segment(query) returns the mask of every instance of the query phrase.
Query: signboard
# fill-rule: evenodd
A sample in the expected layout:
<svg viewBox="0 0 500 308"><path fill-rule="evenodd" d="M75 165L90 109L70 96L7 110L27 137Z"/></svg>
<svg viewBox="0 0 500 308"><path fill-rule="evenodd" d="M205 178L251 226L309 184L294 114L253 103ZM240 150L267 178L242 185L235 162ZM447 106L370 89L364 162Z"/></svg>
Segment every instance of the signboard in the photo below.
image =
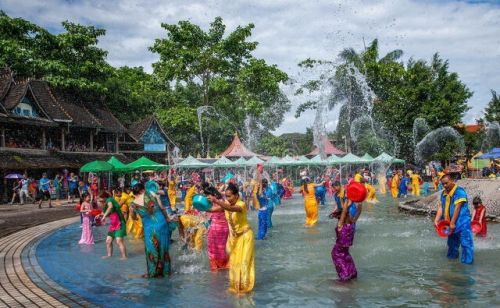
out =
<svg viewBox="0 0 500 308"><path fill-rule="evenodd" d="M166 144L144 144L144 151L159 152L165 152L166 150Z"/></svg>

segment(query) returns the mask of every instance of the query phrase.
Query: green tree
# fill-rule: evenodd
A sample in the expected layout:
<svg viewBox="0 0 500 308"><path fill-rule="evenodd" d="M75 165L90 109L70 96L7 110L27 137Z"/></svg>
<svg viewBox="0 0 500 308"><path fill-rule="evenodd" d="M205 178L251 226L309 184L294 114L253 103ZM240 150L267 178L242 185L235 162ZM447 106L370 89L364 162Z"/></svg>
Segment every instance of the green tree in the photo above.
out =
<svg viewBox="0 0 500 308"><path fill-rule="evenodd" d="M227 146L225 135L231 136L236 130L245 137L244 122L248 116L252 121L252 126L262 131L276 129L281 123L285 112L289 110L290 103L280 90L280 84L288 79L287 75L274 65L269 65L263 60L254 58L252 53L257 46L257 42L248 41L254 26L250 24L244 27L239 26L232 32L225 35L225 26L221 18L216 17L207 32L188 21L181 21L177 24L161 24L167 33L166 38L156 39L150 50L159 55L159 61L153 64L155 78L166 88L173 88L174 96L179 100L172 100L160 108L189 108L193 110L201 106L209 106L213 108L203 121L203 134L216 152ZM197 127L197 119L191 117L190 127ZM191 94L187 95L182 88L192 89Z"/></svg>
<svg viewBox="0 0 500 308"><path fill-rule="evenodd" d="M492 97L488 105L485 109L485 117L486 121L490 122L494 122L495 121L500 123L500 98L494 90L491 90Z"/></svg>
<svg viewBox="0 0 500 308"><path fill-rule="evenodd" d="M145 115L155 111L161 103L162 100L166 99L160 88L155 82L151 75L145 72L142 67L129 67L125 66L113 70L113 74L108 78L104 84L107 90L106 104L119 120L125 123L141 120Z"/></svg>
<svg viewBox="0 0 500 308"><path fill-rule="evenodd" d="M35 24L20 18L11 18L0 10L0 66L10 66L19 76L41 78L50 82L53 87L69 90L84 98L93 100L100 99L107 92L104 83L112 73L112 68L106 61L107 52L97 47L99 38L105 35L105 30L90 26L84 26L66 21L62 22L64 31L55 35Z"/></svg>

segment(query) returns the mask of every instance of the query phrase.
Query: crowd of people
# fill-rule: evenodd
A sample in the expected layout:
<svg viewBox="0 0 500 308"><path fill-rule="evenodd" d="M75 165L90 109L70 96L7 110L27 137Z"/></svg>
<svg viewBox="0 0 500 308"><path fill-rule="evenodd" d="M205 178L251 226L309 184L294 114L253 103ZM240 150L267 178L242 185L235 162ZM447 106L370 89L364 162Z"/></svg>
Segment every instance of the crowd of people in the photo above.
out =
<svg viewBox="0 0 500 308"><path fill-rule="evenodd" d="M194 172L188 176L171 173L135 173L128 182L122 175L118 178L116 187L110 189L105 180L91 174L85 182L73 173L65 172L49 179L45 173L38 182L24 176L15 189L22 202L30 197L38 201L40 209L45 199L52 208L51 197L72 199L79 196L78 209L81 215L82 232L79 244L95 245L92 229L93 225L109 224L106 238L107 258L113 257L114 244L118 247L121 259L126 260L128 256L125 239L127 235L144 241L146 264L145 278L164 277L171 274L170 248L173 232L178 232L182 247L200 253L206 247L210 271L229 271L229 290L235 293L246 293L253 289L255 282L254 241L269 240L268 232L273 226L273 212L286 200L292 198L295 190L291 179L278 172L269 175L263 171L263 166L258 166L254 176L247 180L231 173L217 181L209 177L203 177ZM364 203L378 203L377 194L389 193L394 199L407 197L410 193L416 196L428 194L432 184L436 190L442 189L440 204L434 221L437 229L442 220L449 223L448 258L459 258L458 250L462 245L462 263L473 263L473 225L478 223L481 229L474 231L478 236L486 236L486 210L479 197L474 198L474 212L470 214L465 190L457 185L451 176L442 171L436 172L431 179L431 183L423 181L420 171L396 169L377 175L368 169L359 169L342 181L339 173L332 169L316 177L310 176L308 169L300 171L300 192L303 198L305 214L304 227L311 228L318 223L318 211L328 198L334 201L335 206L329 217L337 220L335 231L336 239L331 252L332 260L340 280L346 281L357 277L358 273L349 249L354 243L357 222L362 212ZM203 195L212 203L210 208L202 210L196 206L196 197ZM258 222L258 230L254 233L247 219L253 212ZM353 192L362 190L365 194L361 200L356 199Z"/></svg>

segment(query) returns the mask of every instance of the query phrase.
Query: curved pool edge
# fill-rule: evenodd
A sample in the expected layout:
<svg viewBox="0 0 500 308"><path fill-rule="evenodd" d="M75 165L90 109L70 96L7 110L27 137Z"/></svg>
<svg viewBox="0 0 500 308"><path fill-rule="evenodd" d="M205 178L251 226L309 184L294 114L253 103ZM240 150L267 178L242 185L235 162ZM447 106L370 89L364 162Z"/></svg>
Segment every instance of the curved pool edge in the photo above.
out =
<svg viewBox="0 0 500 308"><path fill-rule="evenodd" d="M9 235L0 239L0 306L15 307L95 307L95 305L62 287L49 278L39 266L35 252L39 242L48 235L68 225L79 221L79 217L72 217L35 226Z"/></svg>

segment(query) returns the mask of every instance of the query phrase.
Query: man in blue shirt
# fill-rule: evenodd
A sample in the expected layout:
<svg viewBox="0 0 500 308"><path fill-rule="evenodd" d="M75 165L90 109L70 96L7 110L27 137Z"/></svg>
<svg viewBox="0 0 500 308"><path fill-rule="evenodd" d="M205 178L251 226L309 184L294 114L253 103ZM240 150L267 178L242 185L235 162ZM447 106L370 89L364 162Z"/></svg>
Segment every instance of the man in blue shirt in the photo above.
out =
<svg viewBox="0 0 500 308"><path fill-rule="evenodd" d="M450 234L447 241L448 247L447 257L451 259L457 259L459 256L459 247L462 246L462 251L461 262L467 264L472 264L474 253L473 240L471 228L471 216L468 205L467 196L465 190L457 185L449 175L445 175L440 179L444 189L441 195L441 204L438 208L434 222L436 227L441 220L445 220L450 222Z"/></svg>
<svg viewBox="0 0 500 308"><path fill-rule="evenodd" d="M39 198L39 209L41 209L42 202L46 199L48 199L49 204L49 208L52 208L51 201L50 190L49 192L50 185L50 181L47 177L47 173L43 173L42 177L39 181L39 193L40 191Z"/></svg>

